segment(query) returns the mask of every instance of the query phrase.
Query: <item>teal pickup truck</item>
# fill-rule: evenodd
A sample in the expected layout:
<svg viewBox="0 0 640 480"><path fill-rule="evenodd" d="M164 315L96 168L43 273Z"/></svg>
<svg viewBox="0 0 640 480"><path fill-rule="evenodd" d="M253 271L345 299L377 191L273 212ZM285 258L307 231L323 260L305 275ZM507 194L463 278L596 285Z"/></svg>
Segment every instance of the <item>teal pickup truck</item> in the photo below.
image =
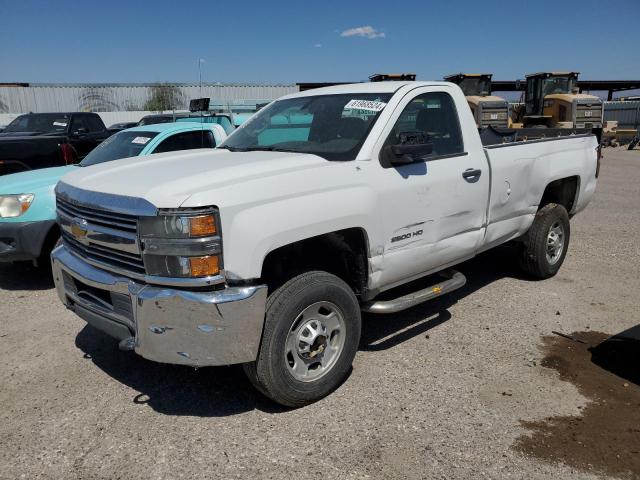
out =
<svg viewBox="0 0 640 480"><path fill-rule="evenodd" d="M32 261L37 265L49 266L49 253L58 240L60 234L56 223L55 186L62 176L77 168L82 168L118 159L172 151L200 148L214 148L222 143L226 137L224 128L217 124L187 122L155 124L131 128L117 133L108 138L86 156L82 162L76 165L48 168L0 176L0 262Z"/></svg>

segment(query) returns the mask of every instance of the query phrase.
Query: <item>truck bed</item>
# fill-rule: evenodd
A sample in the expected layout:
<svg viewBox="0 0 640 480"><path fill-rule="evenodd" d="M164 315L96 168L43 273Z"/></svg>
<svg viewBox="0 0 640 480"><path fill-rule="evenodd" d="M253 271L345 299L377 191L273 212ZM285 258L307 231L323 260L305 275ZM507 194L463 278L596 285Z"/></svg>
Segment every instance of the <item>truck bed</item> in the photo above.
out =
<svg viewBox="0 0 640 480"><path fill-rule="evenodd" d="M569 214L573 215L584 208L592 196L596 186L597 156L598 142L595 136L591 133L487 145L485 151L489 163L491 182L486 235L483 251L525 233L533 221L547 185L561 179L575 182L575 186Z"/></svg>

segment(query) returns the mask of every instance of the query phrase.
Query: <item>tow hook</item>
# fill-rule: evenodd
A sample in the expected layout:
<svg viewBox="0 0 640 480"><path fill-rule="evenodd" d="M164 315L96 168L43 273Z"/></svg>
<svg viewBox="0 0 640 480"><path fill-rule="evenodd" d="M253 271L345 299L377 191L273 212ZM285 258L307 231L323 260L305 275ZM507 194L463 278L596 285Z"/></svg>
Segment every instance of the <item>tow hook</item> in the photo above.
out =
<svg viewBox="0 0 640 480"><path fill-rule="evenodd" d="M121 351L133 351L135 347L135 339L134 337L130 337L124 339L119 342L118 347Z"/></svg>

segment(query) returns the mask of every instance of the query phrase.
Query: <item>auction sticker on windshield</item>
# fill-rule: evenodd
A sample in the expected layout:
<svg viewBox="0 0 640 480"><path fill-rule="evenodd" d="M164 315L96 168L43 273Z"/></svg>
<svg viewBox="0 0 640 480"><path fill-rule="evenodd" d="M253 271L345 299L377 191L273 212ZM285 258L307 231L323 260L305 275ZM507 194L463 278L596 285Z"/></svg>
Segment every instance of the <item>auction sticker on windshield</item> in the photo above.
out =
<svg viewBox="0 0 640 480"><path fill-rule="evenodd" d="M381 111L386 105L386 103L377 101L362 100L352 99L344 106L344 109L353 109L370 111L377 112Z"/></svg>
<svg viewBox="0 0 640 480"><path fill-rule="evenodd" d="M130 142L134 144L139 144L144 145L150 141L148 140L152 139L148 137L136 137Z"/></svg>

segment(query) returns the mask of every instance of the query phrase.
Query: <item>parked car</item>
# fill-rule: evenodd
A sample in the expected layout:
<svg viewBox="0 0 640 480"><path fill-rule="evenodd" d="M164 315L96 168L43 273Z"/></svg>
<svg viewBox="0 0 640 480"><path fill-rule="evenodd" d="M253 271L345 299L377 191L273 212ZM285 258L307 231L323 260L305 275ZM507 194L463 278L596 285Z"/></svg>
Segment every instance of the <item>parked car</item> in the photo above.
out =
<svg viewBox="0 0 640 480"><path fill-rule="evenodd" d="M189 115L188 113L174 113L170 114L154 114L143 116L136 126L142 126L156 124L167 123L171 123L175 122L179 119L185 117Z"/></svg>
<svg viewBox="0 0 640 480"><path fill-rule="evenodd" d="M83 159L89 152L110 135L100 117L94 113L29 113L15 118L0 134L0 175L43 168L61 166L74 164Z"/></svg>
<svg viewBox="0 0 640 480"><path fill-rule="evenodd" d="M232 114L208 114L204 115L193 114L183 117L176 119L176 122L190 122L213 123L221 125L225 130L226 133L228 134L232 133L235 128L240 125L235 125L232 118Z"/></svg>
<svg viewBox="0 0 640 480"><path fill-rule="evenodd" d="M589 134L483 146L468 102L458 85L440 82L379 82L322 88L287 96L262 109L212 153L175 153L142 161L129 160L70 173L57 185L56 194L63 244L52 252L54 279L61 301L83 319L119 340L121 348L161 363L201 366L242 363L251 382L268 397L286 406L306 405L333 391L348 375L360 340L361 312L395 313L463 286L465 276L449 268L509 240L517 242L522 270L536 278L549 278L557 273L569 248L570 218L586 207L595 191L599 152L597 138ZM429 286L416 287L411 281L434 274Z"/></svg>
<svg viewBox="0 0 640 480"><path fill-rule="evenodd" d="M56 220L54 187L61 177L74 170L99 164L127 157L139 157L156 153L199 148L212 148L222 143L226 137L224 129L218 125L182 124L173 123L152 125L125 130L111 136L85 157L80 164L19 173L0 177L0 262L32 260L38 264L50 265L48 257L60 235Z"/></svg>
<svg viewBox="0 0 640 480"><path fill-rule="evenodd" d="M120 123L116 123L107 128L109 129L108 130L111 134L116 133L120 131L138 126L138 122L122 122Z"/></svg>
<svg viewBox="0 0 640 480"><path fill-rule="evenodd" d="M230 134L236 127L233 122L231 114L219 114L221 113L211 114L181 113L174 114L166 114L148 115L142 118L138 123L139 126L162 123L175 122L209 123L214 123L222 126L227 134Z"/></svg>

